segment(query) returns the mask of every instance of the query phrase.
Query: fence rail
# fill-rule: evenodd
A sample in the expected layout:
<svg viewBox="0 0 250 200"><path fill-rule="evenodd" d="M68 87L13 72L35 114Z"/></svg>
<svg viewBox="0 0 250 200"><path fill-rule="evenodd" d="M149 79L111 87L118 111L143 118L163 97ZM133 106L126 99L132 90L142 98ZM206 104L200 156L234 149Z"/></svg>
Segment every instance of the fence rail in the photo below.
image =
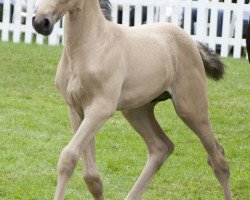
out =
<svg viewBox="0 0 250 200"><path fill-rule="evenodd" d="M133 25L137 26L146 23L152 23L168 21L181 26L188 33L192 35L193 39L206 43L213 49L219 51L222 57L227 57L231 52L234 58L240 58L242 55L246 57L245 48L246 44L245 40L244 31L245 25L248 21L250 14L250 4L246 4L244 0L238 0L236 4L229 0L222 2L218 0L158 0L111 0L112 6L112 15L114 23L120 23L125 26L129 26ZM63 43L63 20L56 24L53 33L47 38L36 33L32 27L32 17L34 13L34 5L36 0L0 0L0 33L1 41L12 41L15 43L23 42L30 43L34 42L38 44L48 43L50 45L57 45Z"/></svg>

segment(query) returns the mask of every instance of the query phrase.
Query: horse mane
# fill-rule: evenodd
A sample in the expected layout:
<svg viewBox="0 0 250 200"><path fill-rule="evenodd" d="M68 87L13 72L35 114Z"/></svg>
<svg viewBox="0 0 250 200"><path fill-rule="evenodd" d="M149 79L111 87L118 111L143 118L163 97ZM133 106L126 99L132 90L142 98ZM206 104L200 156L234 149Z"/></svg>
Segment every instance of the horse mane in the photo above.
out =
<svg viewBox="0 0 250 200"><path fill-rule="evenodd" d="M112 8L111 4L109 0L99 0L99 2L101 9L103 13L103 14L107 20L111 21L112 19L111 12L112 14Z"/></svg>

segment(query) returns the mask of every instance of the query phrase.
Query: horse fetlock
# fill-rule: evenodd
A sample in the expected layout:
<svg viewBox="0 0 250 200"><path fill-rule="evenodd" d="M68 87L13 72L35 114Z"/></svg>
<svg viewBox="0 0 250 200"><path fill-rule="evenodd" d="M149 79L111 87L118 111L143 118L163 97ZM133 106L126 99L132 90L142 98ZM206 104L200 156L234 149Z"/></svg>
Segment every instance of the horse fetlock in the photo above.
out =
<svg viewBox="0 0 250 200"><path fill-rule="evenodd" d="M214 166L214 172L216 175L220 175L222 173L229 177L230 175L230 170L228 165L226 162L223 164L219 164L221 165Z"/></svg>
<svg viewBox="0 0 250 200"><path fill-rule="evenodd" d="M88 173L84 174L84 180L91 193L96 200L100 200L104 199L103 194L103 186L101 181L100 174L98 173Z"/></svg>
<svg viewBox="0 0 250 200"><path fill-rule="evenodd" d="M213 168L214 173L216 177L220 180L225 179L223 178L229 179L230 174L230 170L228 165L224 158L225 157L221 155L216 159L210 159L212 168Z"/></svg>

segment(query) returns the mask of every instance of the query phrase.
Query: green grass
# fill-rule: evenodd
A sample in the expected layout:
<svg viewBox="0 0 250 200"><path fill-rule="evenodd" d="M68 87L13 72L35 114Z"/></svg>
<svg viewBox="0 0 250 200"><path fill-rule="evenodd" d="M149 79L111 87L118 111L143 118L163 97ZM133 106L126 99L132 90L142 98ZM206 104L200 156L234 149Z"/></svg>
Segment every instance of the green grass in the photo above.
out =
<svg viewBox="0 0 250 200"><path fill-rule="evenodd" d="M68 119L66 106L63 100L54 87L54 78L58 61L63 47L54 47L18 44L0 43L0 200L25 199L32 199L36 200L52 199L56 184L56 165L59 153L71 138L72 134ZM234 60L229 58L223 59L227 66L227 74L224 80L218 82L208 81L209 109L212 123L218 139L225 149L227 159L231 168L231 179L233 195L235 200L245 200L250 198L250 116L249 112L250 104L250 66L246 60ZM206 163L206 154L199 141L194 135L180 120L175 114L171 101L158 104L156 113L161 125L175 144L175 150L153 180L142 199L149 200L162 200L167 199L176 200L191 199L214 200L223 199L223 195L218 183L214 177L210 168ZM147 156L147 151L141 139L132 129L118 112L114 117L109 120L97 135L97 164L102 176L105 189L105 198L112 200L120 200L124 199L144 166ZM66 199L74 200L79 199L92 199L82 180L80 162L67 189Z"/></svg>

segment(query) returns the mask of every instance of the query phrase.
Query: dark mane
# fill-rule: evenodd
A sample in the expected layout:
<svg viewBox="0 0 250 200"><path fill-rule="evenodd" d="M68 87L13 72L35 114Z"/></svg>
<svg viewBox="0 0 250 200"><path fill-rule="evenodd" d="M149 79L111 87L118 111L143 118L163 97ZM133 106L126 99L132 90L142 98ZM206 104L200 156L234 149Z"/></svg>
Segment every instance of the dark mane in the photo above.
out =
<svg viewBox="0 0 250 200"><path fill-rule="evenodd" d="M104 15L107 20L111 21L112 19L111 12L112 14L112 8L111 4L109 0L99 0L100 6Z"/></svg>

